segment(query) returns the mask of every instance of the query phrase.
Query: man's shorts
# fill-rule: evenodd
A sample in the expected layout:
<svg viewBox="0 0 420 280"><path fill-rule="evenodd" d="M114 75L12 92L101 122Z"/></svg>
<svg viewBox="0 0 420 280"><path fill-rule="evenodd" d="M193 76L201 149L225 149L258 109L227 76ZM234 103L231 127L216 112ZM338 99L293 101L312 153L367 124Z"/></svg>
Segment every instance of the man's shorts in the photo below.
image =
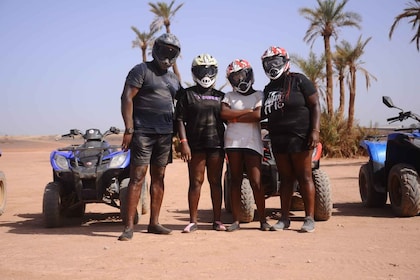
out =
<svg viewBox="0 0 420 280"><path fill-rule="evenodd" d="M154 134L134 133L130 148L131 150L131 164L138 166L139 165L147 165L151 164L157 166L163 167L167 165L169 160L170 153L172 148L172 134Z"/></svg>

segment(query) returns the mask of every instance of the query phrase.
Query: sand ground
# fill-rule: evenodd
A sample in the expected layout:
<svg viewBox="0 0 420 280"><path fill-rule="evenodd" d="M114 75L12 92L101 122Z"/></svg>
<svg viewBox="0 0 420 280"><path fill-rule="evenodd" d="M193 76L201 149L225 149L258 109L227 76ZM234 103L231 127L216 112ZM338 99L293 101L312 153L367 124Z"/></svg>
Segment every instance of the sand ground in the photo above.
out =
<svg viewBox="0 0 420 280"><path fill-rule="evenodd" d="M52 178L49 155L52 150L64 144L47 137L28 137L21 139L3 137L0 142L3 155L0 159L0 168L6 175L8 187L8 198L6 211L0 218L0 279L197 279L420 279L420 216L409 218L396 218L389 205L380 209L368 209L361 205L358 188L358 169L367 159L322 159L321 167L329 176L333 194L334 210L330 220L316 223L316 232L309 234L298 233L304 213L300 211L293 212L293 219L290 230L279 232L261 232L257 221L242 225L241 231L232 233L211 231L211 204L208 184L204 183L199 208L199 231L183 235L181 231L188 222L187 186L187 165L179 159L168 166L165 180L166 188L160 222L174 230L170 236L160 236L146 233L148 214L142 216L132 241L128 242L116 241L123 227L117 209L103 204L88 204L83 223L54 229L44 228L42 217L42 199L44 187ZM266 200L268 221L273 224L280 207L278 196ZM223 220L227 225L232 221L229 213L223 212Z"/></svg>

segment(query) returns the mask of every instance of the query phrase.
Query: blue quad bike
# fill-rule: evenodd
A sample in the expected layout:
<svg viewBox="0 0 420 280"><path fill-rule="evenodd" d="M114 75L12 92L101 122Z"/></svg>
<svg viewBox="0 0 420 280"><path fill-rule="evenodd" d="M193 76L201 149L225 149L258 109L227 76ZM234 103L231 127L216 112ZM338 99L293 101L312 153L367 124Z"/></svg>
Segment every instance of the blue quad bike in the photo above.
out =
<svg viewBox="0 0 420 280"><path fill-rule="evenodd" d="M80 144L75 144L55 150L49 155L53 173L53 181L46 185L43 196L43 206L42 210L45 226L49 228L62 226L67 218L82 218L85 213L87 203L102 203L120 209L120 216L125 218L126 205L129 177L130 151L123 151L119 145L112 145L104 139L108 136L121 133L117 127L112 127L103 134L96 128L89 129L84 133L77 129L71 129L69 134L62 135L60 139L82 137L85 141ZM143 185L141 203L142 209L140 213L144 214L148 211L147 196L147 186L146 181ZM138 210L133 223L137 224L139 219L139 210Z"/></svg>
<svg viewBox="0 0 420 280"><path fill-rule="evenodd" d="M5 175L1 170L0 173L0 214L1 216L4 212L6 207L7 197L7 184ZM2 154L0 150L0 157L1 155Z"/></svg>
<svg viewBox="0 0 420 280"><path fill-rule="evenodd" d="M320 221L326 221L331 217L333 209L331 188L328 175L320 168L320 160L322 153L322 146L320 142L314 150L312 157L312 176L315 187L315 220ZM280 183L281 179L277 171L277 167L271 147L271 141L268 134L264 134L263 139L263 156L261 170L261 183L264 190L266 199L275 196L280 196ZM250 183L245 171L241 187L241 211L239 214L241 222L249 222L253 221L254 217L255 201ZM230 191L231 193L231 178L228 161L226 161L226 170L224 176L224 195L225 209L231 213ZM299 184L295 181L294 192L292 199L291 210L298 211L304 210L304 204L299 189ZM263 129L266 128L267 123L263 121L262 124Z"/></svg>
<svg viewBox="0 0 420 280"><path fill-rule="evenodd" d="M391 206L395 214L402 217L411 217L417 215L420 211L420 134L419 130L420 126L420 116L409 111L405 111L395 106L390 97L383 96L383 102L387 107L401 110L397 116L386 119L390 123L406 120L410 118L418 122L416 125L409 128L397 129L388 135L368 136L359 143L367 152L369 157L369 161L361 166L359 173L359 190L362 203L368 207L382 207L386 204L388 193Z"/></svg>

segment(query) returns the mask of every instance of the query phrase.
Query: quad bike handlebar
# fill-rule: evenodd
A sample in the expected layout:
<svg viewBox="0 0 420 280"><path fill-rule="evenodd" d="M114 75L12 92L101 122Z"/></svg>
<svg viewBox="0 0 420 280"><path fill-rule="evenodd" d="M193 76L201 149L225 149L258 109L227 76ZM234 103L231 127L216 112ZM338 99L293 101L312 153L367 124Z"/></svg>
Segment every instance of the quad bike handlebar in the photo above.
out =
<svg viewBox="0 0 420 280"><path fill-rule="evenodd" d="M418 122L420 122L420 116L410 111L405 111L402 109L394 105L390 97L386 96L383 96L382 98L383 102L387 107L391 108L395 108L399 110L400 110L399 115L394 117L389 118L386 120L390 123L397 122L395 121L399 121L401 122L410 118L417 121Z"/></svg>

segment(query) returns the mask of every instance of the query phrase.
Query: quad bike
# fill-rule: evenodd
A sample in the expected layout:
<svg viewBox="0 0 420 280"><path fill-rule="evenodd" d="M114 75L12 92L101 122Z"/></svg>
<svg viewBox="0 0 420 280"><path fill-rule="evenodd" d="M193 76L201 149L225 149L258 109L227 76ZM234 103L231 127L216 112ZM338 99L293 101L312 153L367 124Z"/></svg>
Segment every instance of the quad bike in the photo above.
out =
<svg viewBox="0 0 420 280"><path fill-rule="evenodd" d="M120 146L109 144L105 139L108 135L119 134L120 129L112 127L103 134L99 130L94 128L86 130L84 134L77 129L71 129L69 134L61 135L62 139L80 136L84 139L84 143L57 149L50 154L50 161L53 172L53 181L46 185L43 197L43 216L46 227L56 227L61 226L66 218L83 218L87 203L103 203L120 209L121 217L125 217L126 205L129 177L130 151L123 151ZM146 198L147 194L147 185L145 181L142 191L143 195L141 201L143 214L147 212ZM137 225L139 218L138 211L133 222Z"/></svg>
<svg viewBox="0 0 420 280"><path fill-rule="evenodd" d="M6 207L7 197L7 184L5 176L3 172L1 170L0 172L0 214L1 216L4 212ZM1 155L1 150L0 152L0 157Z"/></svg>
<svg viewBox="0 0 420 280"><path fill-rule="evenodd" d="M319 221L326 221L331 217L332 211L332 206L331 189L329 179L326 173L320 169L320 159L322 152L322 146L320 142L314 150L312 157L312 175L316 191L315 200L315 219ZM271 147L271 141L268 133L262 138L264 151L261 169L261 183L264 190L266 199L275 196L280 196L280 183L281 179L278 174L276 164ZM240 222L251 222L254 217L254 207L255 201L250 183L245 171L241 187L241 203ZM229 164L227 160L226 169L224 176L224 193L225 209L229 212L231 211L230 196L231 189ZM293 210L303 210L303 202L299 190L299 184L295 182L291 208ZM264 123L261 124L264 128Z"/></svg>
<svg viewBox="0 0 420 280"><path fill-rule="evenodd" d="M368 136L359 144L367 151L369 157L369 161L361 166L359 173L359 190L362 202L368 207L382 207L386 204L388 193L392 209L397 216L408 217L417 215L420 211L420 134L419 130L420 126L420 116L409 111L406 112L394 105L390 97L383 96L382 100L385 105L390 108L395 108L400 110L399 115L386 119L390 123L406 120L410 118L419 122L416 127L397 129L388 135Z"/></svg>

